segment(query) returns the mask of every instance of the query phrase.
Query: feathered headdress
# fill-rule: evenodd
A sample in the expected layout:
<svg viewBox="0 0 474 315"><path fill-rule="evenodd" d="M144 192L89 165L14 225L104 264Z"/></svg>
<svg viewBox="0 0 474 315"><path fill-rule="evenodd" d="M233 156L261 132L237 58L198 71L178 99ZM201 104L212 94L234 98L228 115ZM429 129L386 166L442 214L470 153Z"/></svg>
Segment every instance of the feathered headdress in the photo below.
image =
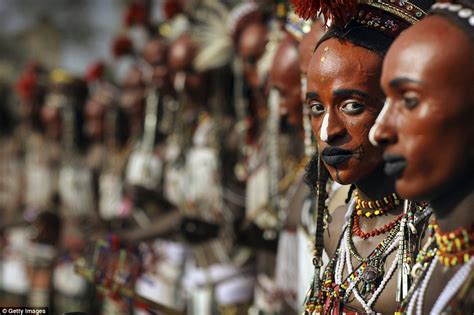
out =
<svg viewBox="0 0 474 315"><path fill-rule="evenodd" d="M25 68L25 70L21 74L16 84L15 89L20 98L26 101L30 101L34 98L38 91L40 83L40 74L42 71L41 66L36 62L30 62Z"/></svg>
<svg viewBox="0 0 474 315"><path fill-rule="evenodd" d="M195 59L194 64L196 70L203 71L223 66L231 61L233 54L233 44L232 37L226 27L229 14L229 10L221 3L211 0L206 0L201 7L195 11L194 17L196 24L192 30L192 34L193 38L199 46L199 51Z"/></svg>
<svg viewBox="0 0 474 315"><path fill-rule="evenodd" d="M184 12L184 9L180 1L172 0L166 0L163 5L163 12L166 19L167 20L169 20L173 18L177 15Z"/></svg>
<svg viewBox="0 0 474 315"><path fill-rule="evenodd" d="M105 74L106 65L101 60L90 65L86 71L84 77L87 82L91 83L102 80Z"/></svg>
<svg viewBox="0 0 474 315"><path fill-rule="evenodd" d="M259 7L256 3L252 2L244 2L231 10L227 23L227 28L232 37L236 41L240 34L240 33L245 26L252 21L258 20L262 19L262 13Z"/></svg>
<svg viewBox="0 0 474 315"><path fill-rule="evenodd" d="M429 4L433 1L427 0L402 0L398 1L390 0L292 0L295 11L299 16L308 19L322 15L326 21L332 20L336 25L344 27L350 21L354 18L358 19L364 24L378 28L382 31L391 27L389 21L394 17L401 21L403 25L393 32L398 33L403 29L416 22L426 15ZM381 18L386 15L388 17L383 19L384 26L379 19L375 19L375 15ZM370 8L370 10L361 10L362 7Z"/></svg>
<svg viewBox="0 0 474 315"><path fill-rule="evenodd" d="M124 55L132 55L133 53L133 44L130 38L126 36L118 36L114 41L112 45L112 55L116 58L118 58Z"/></svg>
<svg viewBox="0 0 474 315"><path fill-rule="evenodd" d="M150 11L146 1L133 1L126 10L124 16L124 24L128 27L135 25L145 25L149 24L149 13Z"/></svg>
<svg viewBox="0 0 474 315"><path fill-rule="evenodd" d="M321 15L323 16L326 22L330 20L334 21L336 23L346 23L356 14L358 2L357 0L291 0L296 14L305 19L314 19Z"/></svg>

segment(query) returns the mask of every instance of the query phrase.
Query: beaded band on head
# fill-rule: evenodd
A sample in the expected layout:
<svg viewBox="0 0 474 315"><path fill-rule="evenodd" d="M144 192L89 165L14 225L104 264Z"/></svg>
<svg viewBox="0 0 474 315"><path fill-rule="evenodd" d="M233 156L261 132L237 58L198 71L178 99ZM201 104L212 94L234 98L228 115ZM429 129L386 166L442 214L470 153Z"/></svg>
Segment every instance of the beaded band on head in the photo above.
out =
<svg viewBox="0 0 474 315"><path fill-rule="evenodd" d="M322 1L300 0L292 0L296 14L305 19L314 18L321 15L328 21L330 19L340 26L345 26L352 20L357 17L361 9L368 7L379 9L379 11L385 12L393 17L397 17L402 20L412 25L426 15L426 9L424 8L429 1L415 0L407 1L409 0L334 0ZM378 15L379 12L374 11L374 15Z"/></svg>
<svg viewBox="0 0 474 315"><path fill-rule="evenodd" d="M227 30L232 36L235 42L240 34L244 26L248 23L255 20L262 20L262 14L259 7L256 3L252 2L245 2L239 5L238 5L231 10L227 23Z"/></svg>
<svg viewBox="0 0 474 315"><path fill-rule="evenodd" d="M326 22L331 21L331 26L328 31L318 44L328 39L336 37L347 40L356 45L361 46L382 55L384 55L395 38L404 30L426 15L426 12L433 1L429 0L339 0L332 1L327 0L293 0L296 13L303 18L313 18L319 16L323 16Z"/></svg>
<svg viewBox="0 0 474 315"><path fill-rule="evenodd" d="M431 8L430 13L432 14L441 16L451 21L457 25L466 32L471 39L474 39L474 34L473 30L474 24L474 2L467 0L452 1L458 3L435 3Z"/></svg>

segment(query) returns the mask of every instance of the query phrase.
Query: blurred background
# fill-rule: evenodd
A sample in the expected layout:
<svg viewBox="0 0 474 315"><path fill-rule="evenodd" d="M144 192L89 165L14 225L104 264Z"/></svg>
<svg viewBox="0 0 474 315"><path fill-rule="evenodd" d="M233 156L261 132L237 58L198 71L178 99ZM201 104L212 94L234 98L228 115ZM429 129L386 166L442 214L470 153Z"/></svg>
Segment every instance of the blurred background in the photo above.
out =
<svg viewBox="0 0 474 315"><path fill-rule="evenodd" d="M1 0L0 8L0 306L48 306L51 315L79 311L89 314L295 314L301 312L306 290L312 277L313 208L309 190L303 182L304 167L313 154L311 131L303 113L300 59L300 54L310 55L312 44L300 45L313 26L318 37L323 33L322 21L303 21L295 16L288 0L249 1L225 0Z"/></svg>

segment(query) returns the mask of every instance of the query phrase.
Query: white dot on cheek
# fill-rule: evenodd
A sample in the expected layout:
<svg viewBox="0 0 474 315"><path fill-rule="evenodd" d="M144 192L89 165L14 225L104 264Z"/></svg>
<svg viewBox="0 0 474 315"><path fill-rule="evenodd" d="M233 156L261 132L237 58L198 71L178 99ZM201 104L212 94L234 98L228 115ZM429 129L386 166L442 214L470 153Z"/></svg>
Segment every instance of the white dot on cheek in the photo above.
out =
<svg viewBox="0 0 474 315"><path fill-rule="evenodd" d="M325 143L328 139L328 129L329 119L329 115L330 114L326 113L323 119L323 120L320 132L320 137L321 141L325 141Z"/></svg>

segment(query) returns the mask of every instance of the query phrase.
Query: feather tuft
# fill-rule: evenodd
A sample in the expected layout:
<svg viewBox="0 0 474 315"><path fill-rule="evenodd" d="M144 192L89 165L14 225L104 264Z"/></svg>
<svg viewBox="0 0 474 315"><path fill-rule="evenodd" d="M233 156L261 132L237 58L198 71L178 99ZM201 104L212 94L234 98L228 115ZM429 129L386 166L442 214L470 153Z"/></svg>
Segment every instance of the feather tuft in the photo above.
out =
<svg viewBox="0 0 474 315"><path fill-rule="evenodd" d="M346 24L356 15L358 2L357 0L292 0L292 4L297 15L306 20L311 19L315 19L319 16L323 16L326 22L332 20L336 24L344 26Z"/></svg>
<svg viewBox="0 0 474 315"><path fill-rule="evenodd" d="M118 36L114 41L112 45L112 55L116 58L120 57L124 55L129 55L133 54L133 44L130 38L126 36Z"/></svg>

